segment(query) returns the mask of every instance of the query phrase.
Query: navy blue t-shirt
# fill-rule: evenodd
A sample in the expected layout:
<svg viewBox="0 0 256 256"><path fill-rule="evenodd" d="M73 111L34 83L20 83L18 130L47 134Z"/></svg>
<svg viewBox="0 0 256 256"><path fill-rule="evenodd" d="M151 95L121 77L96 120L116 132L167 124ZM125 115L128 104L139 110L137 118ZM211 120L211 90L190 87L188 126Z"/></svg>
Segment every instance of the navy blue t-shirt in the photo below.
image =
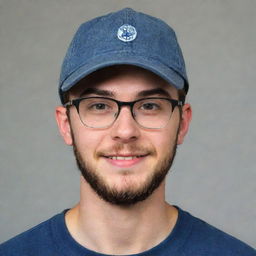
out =
<svg viewBox="0 0 256 256"><path fill-rule="evenodd" d="M244 243L229 235L219 230L199 219L180 209L179 211L177 223L172 231L166 239L156 246L144 252L137 254L131 256L256 256L256 251ZM80 245L73 239L68 230L65 223L65 211L48 220L0 245L0 255L3 256L106 256L106 255L94 252Z"/></svg>

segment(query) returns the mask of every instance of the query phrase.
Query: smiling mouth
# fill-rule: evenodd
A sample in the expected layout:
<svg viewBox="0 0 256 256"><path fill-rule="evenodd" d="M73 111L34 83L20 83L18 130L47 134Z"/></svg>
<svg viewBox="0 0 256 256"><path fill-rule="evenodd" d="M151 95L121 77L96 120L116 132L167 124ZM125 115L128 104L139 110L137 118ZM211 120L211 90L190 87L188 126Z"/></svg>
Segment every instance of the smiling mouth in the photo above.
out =
<svg viewBox="0 0 256 256"><path fill-rule="evenodd" d="M142 162L146 159L146 157L150 155L150 153L139 152L137 153L133 152L135 153L126 153L124 154L118 153L103 155L101 156L104 157L108 163L119 168L130 168Z"/></svg>
<svg viewBox="0 0 256 256"><path fill-rule="evenodd" d="M135 156L104 156L107 158L114 160L132 160L137 158L141 158L146 156L148 155L137 155Z"/></svg>

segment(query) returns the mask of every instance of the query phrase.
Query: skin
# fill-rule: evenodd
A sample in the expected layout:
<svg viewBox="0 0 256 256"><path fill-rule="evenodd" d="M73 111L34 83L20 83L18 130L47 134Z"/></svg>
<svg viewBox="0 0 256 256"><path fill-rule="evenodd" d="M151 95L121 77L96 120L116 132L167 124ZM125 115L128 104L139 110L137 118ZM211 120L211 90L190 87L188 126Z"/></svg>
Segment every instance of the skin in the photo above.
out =
<svg viewBox="0 0 256 256"><path fill-rule="evenodd" d="M191 120L192 112L189 104L185 104L182 108L182 119L178 107L174 109L172 116L166 127L156 130L141 128L133 119L128 107L123 107L117 120L111 127L103 129L94 129L86 127L81 123L75 107L70 107L70 121L67 116L66 109L62 106L56 107L56 118L60 132L66 144L71 146L75 143L81 157L90 167L96 173L102 178L109 188L114 188L118 191L132 190L136 191L147 181L150 176L166 158L173 154L172 149L175 144L182 144ZM106 254L119 255L140 253L154 247L166 238L173 228L177 220L177 209L165 202L165 180L147 199L132 205L122 206L109 203L100 198L85 180L81 176L80 197L80 202L66 213L66 221L68 229L75 240L82 245L91 250ZM111 97L121 101L132 101L140 98L139 93L153 89L160 88L169 94L169 98L178 99L177 90L159 77L147 71L134 67L124 66L117 75L113 74L103 78L79 83L70 93L70 99L80 98L83 91L89 86L112 93ZM141 155L146 155L135 161L109 161L104 155L128 156ZM94 93L85 96L99 96ZM151 95L152 96L164 96L157 94Z"/></svg>

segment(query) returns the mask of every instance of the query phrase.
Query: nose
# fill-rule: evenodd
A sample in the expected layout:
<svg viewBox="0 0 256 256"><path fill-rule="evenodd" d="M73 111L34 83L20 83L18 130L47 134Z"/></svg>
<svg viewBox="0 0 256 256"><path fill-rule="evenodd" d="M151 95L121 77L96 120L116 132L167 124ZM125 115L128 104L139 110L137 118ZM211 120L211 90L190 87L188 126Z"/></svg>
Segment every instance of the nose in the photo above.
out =
<svg viewBox="0 0 256 256"><path fill-rule="evenodd" d="M121 109L118 117L114 123L111 128L111 136L113 140L118 141L124 143L128 143L132 141L134 141L138 139L140 135L140 128L136 122L133 118L129 106L123 106Z"/></svg>

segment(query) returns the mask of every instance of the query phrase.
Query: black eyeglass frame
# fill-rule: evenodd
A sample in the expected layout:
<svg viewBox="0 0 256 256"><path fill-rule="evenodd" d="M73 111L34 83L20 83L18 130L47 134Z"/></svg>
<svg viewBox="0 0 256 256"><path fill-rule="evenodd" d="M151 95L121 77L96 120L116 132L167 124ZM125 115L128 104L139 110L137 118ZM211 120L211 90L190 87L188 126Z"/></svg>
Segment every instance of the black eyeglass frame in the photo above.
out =
<svg viewBox="0 0 256 256"><path fill-rule="evenodd" d="M115 122L119 115L123 106L128 106L130 107L130 111L135 122L140 126L147 129L160 129L164 127L156 128L152 128L144 127L143 125L139 124L135 117L135 115L133 111L133 108L136 103L140 101L154 99L161 99L166 100L170 102L172 106L172 111L170 115L170 118L176 106L180 107L184 105L184 102L179 100L172 99L161 97L153 97L141 98L137 100L133 101L125 102L127 101L119 101L115 99L106 97L93 96L91 97L84 97L71 100L64 104L64 107L67 108L73 106L75 106L80 119L82 123L86 126L90 128L100 129L101 128L107 128L109 127ZM79 106L80 102L86 99L98 99L104 99L114 101L118 106L118 111L116 114L115 118L112 123L107 126L103 127L93 127L89 126L83 122L80 116L79 110Z"/></svg>

